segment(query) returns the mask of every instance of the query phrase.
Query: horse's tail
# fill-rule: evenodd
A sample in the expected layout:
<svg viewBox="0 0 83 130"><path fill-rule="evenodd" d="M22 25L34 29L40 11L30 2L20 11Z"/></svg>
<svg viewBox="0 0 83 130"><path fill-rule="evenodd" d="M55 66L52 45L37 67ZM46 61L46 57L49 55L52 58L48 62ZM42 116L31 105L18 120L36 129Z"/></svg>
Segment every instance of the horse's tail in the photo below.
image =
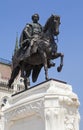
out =
<svg viewBox="0 0 83 130"><path fill-rule="evenodd" d="M8 86L7 84L8 88L11 88L11 86L14 81L14 80L17 76L20 70L20 67L18 66L12 70L11 76L8 82Z"/></svg>

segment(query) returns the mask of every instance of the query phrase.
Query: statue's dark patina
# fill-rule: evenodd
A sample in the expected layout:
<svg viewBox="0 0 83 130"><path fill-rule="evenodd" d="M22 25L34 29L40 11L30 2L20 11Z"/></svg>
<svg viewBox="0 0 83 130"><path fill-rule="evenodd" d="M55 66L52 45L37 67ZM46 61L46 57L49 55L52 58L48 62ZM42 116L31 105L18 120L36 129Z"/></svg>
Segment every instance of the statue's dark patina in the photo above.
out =
<svg viewBox="0 0 83 130"><path fill-rule="evenodd" d="M32 16L33 24L28 24L26 28L25 27L21 35L20 42L20 47L15 53L12 59L13 71L12 69L11 77L8 84L9 88L10 88L14 80L18 74L21 69L21 75L24 79L25 90L26 89L28 88L28 84L27 79L31 74L32 72L32 80L34 83L37 79L42 67L44 67L45 73L45 79L48 80L48 68L51 68L49 67L54 66L54 63L52 63L49 61L55 59L59 57L61 58L60 62L60 66L57 68L58 72L60 72L62 68L63 64L63 59L64 55L62 53L58 53L57 50L57 45L55 41L54 36L58 36L59 33L60 17L56 15L51 15L48 19L44 27L43 27L38 23L39 17L39 15L37 14Z"/></svg>

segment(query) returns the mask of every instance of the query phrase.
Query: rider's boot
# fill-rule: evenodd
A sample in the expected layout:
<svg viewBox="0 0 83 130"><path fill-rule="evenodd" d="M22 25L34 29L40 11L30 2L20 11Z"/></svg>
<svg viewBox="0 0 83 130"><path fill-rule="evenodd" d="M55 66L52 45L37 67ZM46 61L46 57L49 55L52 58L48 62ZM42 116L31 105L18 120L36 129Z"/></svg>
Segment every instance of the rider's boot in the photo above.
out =
<svg viewBox="0 0 83 130"><path fill-rule="evenodd" d="M29 46L24 56L24 58L26 58L30 56L31 54L31 46Z"/></svg>

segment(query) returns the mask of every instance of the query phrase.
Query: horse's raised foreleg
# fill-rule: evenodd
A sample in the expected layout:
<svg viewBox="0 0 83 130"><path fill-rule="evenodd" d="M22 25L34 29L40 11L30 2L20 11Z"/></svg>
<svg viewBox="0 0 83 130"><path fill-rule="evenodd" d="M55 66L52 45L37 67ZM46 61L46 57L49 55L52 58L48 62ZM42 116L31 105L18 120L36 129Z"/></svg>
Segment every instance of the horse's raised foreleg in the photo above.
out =
<svg viewBox="0 0 83 130"><path fill-rule="evenodd" d="M59 58L60 56L60 66L57 67L57 71L60 72L62 70L63 64L63 60L64 54L62 53L57 53L53 56L56 58Z"/></svg>
<svg viewBox="0 0 83 130"><path fill-rule="evenodd" d="M57 71L60 72L62 70L63 64L63 60L64 54L60 53L56 53L59 55L60 55L60 66L57 67Z"/></svg>

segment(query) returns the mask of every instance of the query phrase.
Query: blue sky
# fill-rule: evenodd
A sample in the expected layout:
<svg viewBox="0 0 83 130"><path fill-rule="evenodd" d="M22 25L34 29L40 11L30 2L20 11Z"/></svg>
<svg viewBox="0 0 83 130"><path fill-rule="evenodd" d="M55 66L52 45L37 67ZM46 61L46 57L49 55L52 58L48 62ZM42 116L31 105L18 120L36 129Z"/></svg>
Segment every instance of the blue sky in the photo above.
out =
<svg viewBox="0 0 83 130"><path fill-rule="evenodd" d="M39 22L43 25L44 25L46 21L51 14L56 14L60 15L61 19L60 32L59 36L58 49L59 52L63 52L65 56L64 57L64 65L63 69L61 73L58 73L56 69L59 63L59 59L58 59L55 61L56 65L57 66L49 70L49 77L65 81L69 84L72 85L73 91L78 95L80 102L80 111L81 117L80 130L82 130L83 124L82 126L83 120L83 67L83 19L83 1L81 0L43 0L12 0L3 0L1 1L0 2L0 57L8 60L12 60L11 59L15 45L16 35L18 32L18 39L20 36L20 34L22 30L27 22L31 22L31 18L32 14L37 13L39 13L40 17L40 21ZM44 74L43 69L37 81L37 83L40 82L44 81Z"/></svg>

